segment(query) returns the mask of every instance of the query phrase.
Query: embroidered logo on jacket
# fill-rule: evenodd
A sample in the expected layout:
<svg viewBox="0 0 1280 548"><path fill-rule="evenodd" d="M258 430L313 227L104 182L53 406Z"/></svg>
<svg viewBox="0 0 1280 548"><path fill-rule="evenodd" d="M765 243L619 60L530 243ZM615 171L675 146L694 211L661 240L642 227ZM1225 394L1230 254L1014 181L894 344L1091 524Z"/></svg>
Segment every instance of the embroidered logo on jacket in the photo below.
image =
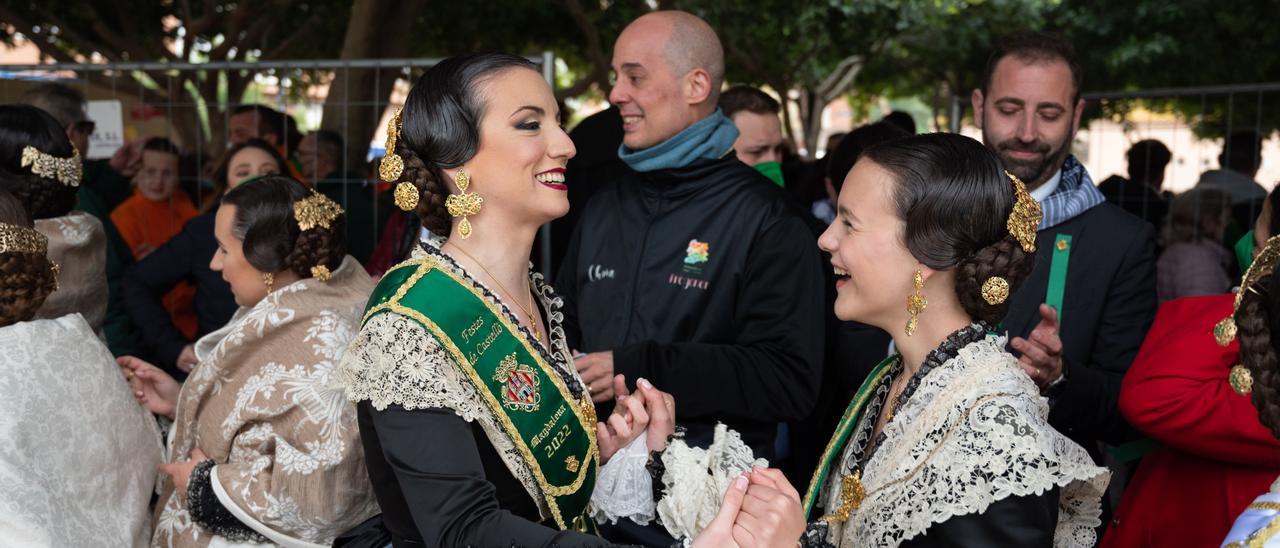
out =
<svg viewBox="0 0 1280 548"><path fill-rule="evenodd" d="M709 249L709 242L700 242L693 238L689 243L686 249L686 256L684 260L684 264L689 265L696 265L704 263L708 261Z"/></svg>
<svg viewBox="0 0 1280 548"><path fill-rule="evenodd" d="M538 411L540 402L540 395L537 390L539 380L535 372L528 366L517 362L515 352L501 361L492 380L505 385L501 393L504 407L509 409L529 412Z"/></svg>

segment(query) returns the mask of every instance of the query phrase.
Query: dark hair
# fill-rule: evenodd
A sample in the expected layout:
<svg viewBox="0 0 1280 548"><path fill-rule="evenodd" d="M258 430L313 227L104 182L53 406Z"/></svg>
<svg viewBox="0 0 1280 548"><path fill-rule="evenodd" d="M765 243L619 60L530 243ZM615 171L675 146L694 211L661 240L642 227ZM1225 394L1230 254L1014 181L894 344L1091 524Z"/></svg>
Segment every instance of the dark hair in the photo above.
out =
<svg viewBox="0 0 1280 548"><path fill-rule="evenodd" d="M1231 205L1230 196L1221 191L1209 189L1193 189L1177 196L1170 205L1169 217L1165 229L1165 245L1206 240L1216 242L1222 239L1222 232L1228 220Z"/></svg>
<svg viewBox="0 0 1280 548"><path fill-rule="evenodd" d="M887 121L881 121L871 124L867 124L853 130L841 138L835 149L827 154L826 174L837 193L841 190L844 180L860 156L868 149L878 144L912 135Z"/></svg>
<svg viewBox="0 0 1280 548"><path fill-rule="evenodd" d="M52 115L65 130L75 124L87 120L85 95L79 90L66 85L54 82L46 82L31 86L22 93L19 100L21 103L39 107Z"/></svg>
<svg viewBox="0 0 1280 548"><path fill-rule="evenodd" d="M312 278L311 268L322 264L335 272L345 257L345 213L334 220L328 228L318 226L305 231L301 231L294 215L294 204L313 195L314 191L288 176L273 175L263 177L236 187L222 197L222 204L236 206L232 234L243 242L243 254L251 266L265 274L290 270L302 278Z"/></svg>
<svg viewBox="0 0 1280 548"><path fill-rule="evenodd" d="M248 113L255 113L258 124L258 137L263 139L267 135L275 135L288 154L292 154L301 140L301 134L294 119L286 113L261 104L247 104L234 108L231 113L232 116Z"/></svg>
<svg viewBox="0 0 1280 548"><path fill-rule="evenodd" d="M917 127L914 117L908 112L900 110L895 110L883 117L882 121L894 125L908 134L917 134Z"/></svg>
<svg viewBox="0 0 1280 548"><path fill-rule="evenodd" d="M780 106L777 100L755 87L739 85L731 88L723 92L718 101L718 105L724 115L731 118L734 114L744 111L764 115L777 115L780 111Z"/></svg>
<svg viewBox="0 0 1280 548"><path fill-rule="evenodd" d="M1034 253L1026 253L1005 226L1015 203L1014 185L1004 171L997 156L976 140L958 134L934 133L901 138L872 147L862 154L864 158L887 170L897 182L891 195L897 214L905 223L903 242L912 255L929 268L937 270L956 269L955 289L960 303L972 318L995 326L1007 316L1010 300L992 306L981 297L981 287L988 278L999 276L1009 282L1011 294L1018 288L1033 267Z"/></svg>
<svg viewBox="0 0 1280 548"><path fill-rule="evenodd" d="M182 154L181 149L170 139L163 137L151 137L146 140L142 147L142 151L149 151L167 153L181 158Z"/></svg>
<svg viewBox="0 0 1280 548"><path fill-rule="evenodd" d="M1171 153L1167 147L1158 140L1149 139L1136 142L1126 153L1129 177L1132 182L1148 185L1158 181L1163 181L1164 170L1171 160Z"/></svg>
<svg viewBox="0 0 1280 548"><path fill-rule="evenodd" d="M401 127L394 152L400 156L405 166L400 179L413 183L419 191L418 215L424 227L441 236L447 236L453 223L444 206L449 191L443 169L459 167L474 156L480 144L480 124L484 113L485 99L481 94L481 87L487 80L508 69L517 68L536 70L536 66L525 58L505 54L485 53L460 55L443 60L424 73L408 94L401 115Z"/></svg>
<svg viewBox="0 0 1280 548"><path fill-rule="evenodd" d="M1061 35L1041 32L1028 32L1024 31L1005 35L998 39L994 48L988 58L983 75L982 90L984 95L988 94L995 70L1000 61L1011 55L1027 63L1061 61L1067 64L1071 72L1073 87L1072 103L1079 100L1082 87L1082 71L1075 54L1073 45Z"/></svg>
<svg viewBox="0 0 1280 548"><path fill-rule="evenodd" d="M315 137L318 152L322 151L331 156L337 161L341 160L345 143L342 134L335 131L322 129L314 131L311 135Z"/></svg>
<svg viewBox="0 0 1280 548"><path fill-rule="evenodd" d="M36 220L64 216L75 207L78 187L64 184L57 179L41 177L34 174L29 167L22 167L21 158L23 150L27 145L58 158L69 158L73 156L74 147L68 138L65 130L53 116L41 109L28 105L0 105L0 190L12 193L24 206L31 217Z"/></svg>
<svg viewBox="0 0 1280 548"><path fill-rule="evenodd" d="M1258 280L1253 287L1241 289L1241 302L1234 316L1239 344L1239 358L1242 365L1248 369L1252 379L1252 402L1257 409L1261 423L1275 436L1280 438L1280 365L1277 355L1279 340L1271 335L1280 329L1280 291L1280 277L1270 274Z"/></svg>
<svg viewBox="0 0 1280 548"><path fill-rule="evenodd" d="M46 254L9 252L0 254L0 327L31 319L56 287L56 274ZM33 223L22 203L12 193L0 191L0 223L32 229Z"/></svg>
<svg viewBox="0 0 1280 548"><path fill-rule="evenodd" d="M202 212L206 212L215 208L228 188L227 180L230 176L230 170L231 162L235 155L246 148L256 148L268 154L277 164L278 174L286 175L290 173L287 163L275 147L268 142L257 138L252 138L229 148L223 156L215 173L213 183L213 199L207 201L202 208Z"/></svg>
<svg viewBox="0 0 1280 548"><path fill-rule="evenodd" d="M1256 173L1261 161L1261 153L1262 141L1257 131L1249 130L1234 131L1224 139L1223 151L1219 157L1221 167L1226 168L1252 176Z"/></svg>

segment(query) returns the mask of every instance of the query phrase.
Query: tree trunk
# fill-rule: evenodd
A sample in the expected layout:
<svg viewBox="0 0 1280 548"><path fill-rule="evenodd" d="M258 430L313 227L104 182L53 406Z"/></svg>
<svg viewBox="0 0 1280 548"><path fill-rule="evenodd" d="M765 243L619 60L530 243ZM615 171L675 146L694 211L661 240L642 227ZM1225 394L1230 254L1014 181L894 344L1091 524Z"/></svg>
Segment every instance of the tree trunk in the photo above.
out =
<svg viewBox="0 0 1280 548"><path fill-rule="evenodd" d="M346 168L351 169L363 167L369 143L375 132L396 80L400 75L400 68L343 68L335 71L324 105L322 128L342 133L346 144ZM351 9L350 19L339 58L344 60L406 57L409 53L412 26L420 13L425 2L402 2L390 0L355 0Z"/></svg>

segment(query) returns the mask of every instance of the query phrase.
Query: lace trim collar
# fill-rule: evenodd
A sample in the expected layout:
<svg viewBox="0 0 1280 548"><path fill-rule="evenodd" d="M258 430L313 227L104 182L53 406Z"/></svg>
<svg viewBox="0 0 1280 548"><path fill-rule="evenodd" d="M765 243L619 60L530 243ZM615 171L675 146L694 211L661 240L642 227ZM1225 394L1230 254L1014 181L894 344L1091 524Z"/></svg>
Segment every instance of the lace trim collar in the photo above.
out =
<svg viewBox="0 0 1280 548"><path fill-rule="evenodd" d="M902 409L915 394L921 383L932 371L949 363L960 354L960 350L985 339L988 329L985 323L977 322L952 333L927 355L920 367L897 398L895 409ZM887 435L883 430L875 438L874 443L868 443L887 399L892 382L902 372L904 365L900 357L892 367L890 374L886 376L876 388L875 394L858 427L858 432L854 439L854 458L849 460L849 472L863 467L883 444Z"/></svg>

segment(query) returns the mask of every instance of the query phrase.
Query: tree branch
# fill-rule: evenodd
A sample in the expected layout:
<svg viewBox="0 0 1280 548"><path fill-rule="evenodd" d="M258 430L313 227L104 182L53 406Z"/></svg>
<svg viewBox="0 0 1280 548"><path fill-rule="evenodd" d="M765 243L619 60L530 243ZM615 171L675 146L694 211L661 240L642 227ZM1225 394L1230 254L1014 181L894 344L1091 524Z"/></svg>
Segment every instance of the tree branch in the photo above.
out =
<svg viewBox="0 0 1280 548"><path fill-rule="evenodd" d="M846 90L863 67L866 59L861 55L852 55L842 60L837 66L815 89L816 94L825 101L833 100Z"/></svg>
<svg viewBox="0 0 1280 548"><path fill-rule="evenodd" d="M313 13L303 24L298 26L293 33L282 41L273 49L260 57L261 60L275 59L279 59L292 48L300 43L305 39L313 36L313 32L323 20L319 13Z"/></svg>

